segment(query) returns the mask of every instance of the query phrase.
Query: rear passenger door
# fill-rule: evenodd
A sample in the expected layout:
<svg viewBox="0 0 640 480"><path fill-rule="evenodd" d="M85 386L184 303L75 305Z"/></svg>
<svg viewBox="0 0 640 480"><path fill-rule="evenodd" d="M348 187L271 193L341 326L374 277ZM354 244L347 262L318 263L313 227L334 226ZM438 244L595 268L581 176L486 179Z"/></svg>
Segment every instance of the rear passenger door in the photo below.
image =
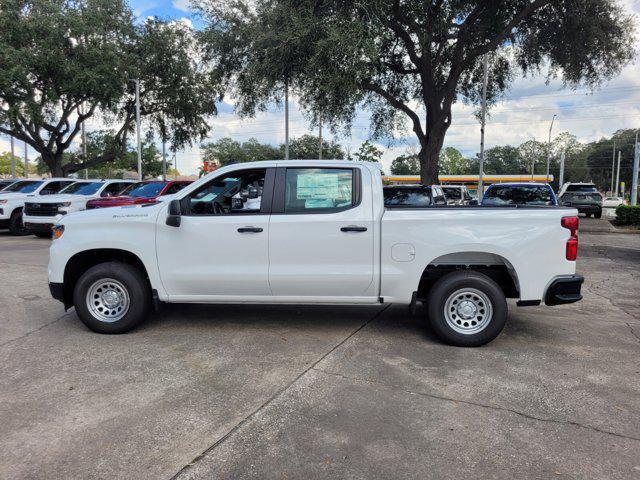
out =
<svg viewBox="0 0 640 480"><path fill-rule="evenodd" d="M278 168L277 172L269 231L269 282L273 296L286 297L308 297L316 300L376 296L374 278L374 227L371 188L363 189L363 173L370 186L371 180L368 170L357 168L335 168L318 166L317 168L301 167Z"/></svg>

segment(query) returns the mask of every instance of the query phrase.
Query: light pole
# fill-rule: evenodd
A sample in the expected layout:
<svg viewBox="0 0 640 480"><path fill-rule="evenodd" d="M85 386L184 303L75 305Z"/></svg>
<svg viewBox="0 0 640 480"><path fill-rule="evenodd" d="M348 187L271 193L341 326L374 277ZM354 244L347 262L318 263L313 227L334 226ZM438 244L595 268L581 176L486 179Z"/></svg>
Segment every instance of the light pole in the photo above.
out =
<svg viewBox="0 0 640 480"><path fill-rule="evenodd" d="M12 178L15 179L16 177L16 162L14 144L14 140L13 136L10 136L10 140L11 158L11 168Z"/></svg>
<svg viewBox="0 0 640 480"><path fill-rule="evenodd" d="M482 90L481 113L481 139L480 148L479 171L478 185L477 192L478 192L477 196L479 203L482 199L483 191L483 177L484 155L485 133L486 115L487 99L486 101L488 78L488 57L485 53L483 60L483 83Z"/></svg>
<svg viewBox="0 0 640 480"><path fill-rule="evenodd" d="M24 141L24 164L25 178L29 179L28 168L28 158L27 143L28 142Z"/></svg>
<svg viewBox="0 0 640 480"><path fill-rule="evenodd" d="M142 182L142 165L141 142L141 136L140 113L140 83L139 79L130 79L131 82L134 82L135 86L135 96L136 118L136 125L137 147L138 173L138 180Z"/></svg>
<svg viewBox="0 0 640 480"><path fill-rule="evenodd" d="M549 130L548 145L547 157L546 170L546 175L545 179L548 184L549 181L550 166L551 144L551 135L554 122L554 121L558 114L554 114L551 123Z"/></svg>
<svg viewBox="0 0 640 480"><path fill-rule="evenodd" d="M289 83L288 78L285 81L285 160L289 160Z"/></svg>

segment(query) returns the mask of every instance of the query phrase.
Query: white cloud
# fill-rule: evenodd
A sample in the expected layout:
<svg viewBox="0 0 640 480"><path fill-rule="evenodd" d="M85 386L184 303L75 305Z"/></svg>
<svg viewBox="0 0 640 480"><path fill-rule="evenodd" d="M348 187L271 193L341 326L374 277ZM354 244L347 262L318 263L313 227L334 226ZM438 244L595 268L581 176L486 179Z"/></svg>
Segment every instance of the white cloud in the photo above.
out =
<svg viewBox="0 0 640 480"><path fill-rule="evenodd" d="M191 0L173 0L172 5L173 3L173 7L179 10L187 12L191 12L192 10Z"/></svg>

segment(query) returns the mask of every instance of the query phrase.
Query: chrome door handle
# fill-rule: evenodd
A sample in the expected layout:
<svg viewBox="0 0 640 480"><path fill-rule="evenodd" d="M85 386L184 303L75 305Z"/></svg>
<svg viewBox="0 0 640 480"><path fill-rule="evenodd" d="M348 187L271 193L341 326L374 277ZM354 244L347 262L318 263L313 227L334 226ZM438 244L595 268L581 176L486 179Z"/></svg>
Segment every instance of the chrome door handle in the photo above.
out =
<svg viewBox="0 0 640 480"><path fill-rule="evenodd" d="M242 227L237 229L237 231L240 233L259 233L263 231L263 228L257 227Z"/></svg>
<svg viewBox="0 0 640 480"><path fill-rule="evenodd" d="M343 232L365 232L367 231L367 227L357 226L348 226L346 227L341 227L340 231L341 230Z"/></svg>

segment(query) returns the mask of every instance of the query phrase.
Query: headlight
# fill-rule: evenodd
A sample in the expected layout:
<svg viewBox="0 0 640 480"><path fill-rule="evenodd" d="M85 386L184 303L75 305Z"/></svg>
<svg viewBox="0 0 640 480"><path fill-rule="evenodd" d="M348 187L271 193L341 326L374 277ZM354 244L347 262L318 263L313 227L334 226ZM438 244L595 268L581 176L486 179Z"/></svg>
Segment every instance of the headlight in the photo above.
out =
<svg viewBox="0 0 640 480"><path fill-rule="evenodd" d="M63 235L64 231L64 225L54 225L52 229L53 239L57 239L61 237Z"/></svg>
<svg viewBox="0 0 640 480"><path fill-rule="evenodd" d="M59 207L69 207L71 204L71 202L65 202L61 203L58 203Z"/></svg>

